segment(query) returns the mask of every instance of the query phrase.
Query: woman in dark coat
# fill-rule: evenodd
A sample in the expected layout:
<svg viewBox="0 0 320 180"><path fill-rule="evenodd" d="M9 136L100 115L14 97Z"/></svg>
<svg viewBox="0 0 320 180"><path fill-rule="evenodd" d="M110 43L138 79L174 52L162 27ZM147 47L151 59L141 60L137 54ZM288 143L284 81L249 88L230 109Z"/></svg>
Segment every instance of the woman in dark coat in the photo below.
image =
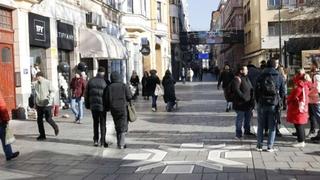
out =
<svg viewBox="0 0 320 180"><path fill-rule="evenodd" d="M164 77L163 76L162 84L164 88L164 100L167 105L166 110L169 112L171 112L175 104L176 100L175 91L175 87L174 87L176 82L175 81L172 76L171 72L168 70L167 70Z"/></svg>
<svg viewBox="0 0 320 180"><path fill-rule="evenodd" d="M140 81L139 76L137 74L135 70L134 72L133 70L132 75L130 79L130 84L135 88L135 92L133 94L133 99L136 99L139 94L139 86L138 88Z"/></svg>
<svg viewBox="0 0 320 180"><path fill-rule="evenodd" d="M150 73L151 75L148 79L147 83L147 87L150 91L150 95L152 96L152 111L155 112L157 111L157 100L158 96L156 94L155 96L155 91L157 84L160 85L160 80L158 76L155 74L157 73L156 70L151 70Z"/></svg>
<svg viewBox="0 0 320 180"><path fill-rule="evenodd" d="M150 92L150 91L147 86L147 82L149 77L149 73L146 71L145 70L144 75L142 79L142 95L144 98L144 100L149 100Z"/></svg>
<svg viewBox="0 0 320 180"><path fill-rule="evenodd" d="M122 80L121 75L117 72L112 72L111 75L111 85L109 85L104 94L104 98L106 103L106 107L110 110L114 121L116 133L117 133L117 144L119 149L121 149L126 148L125 141L125 134L128 130L127 109L127 104L131 101L132 97L129 87L122 82Z"/></svg>

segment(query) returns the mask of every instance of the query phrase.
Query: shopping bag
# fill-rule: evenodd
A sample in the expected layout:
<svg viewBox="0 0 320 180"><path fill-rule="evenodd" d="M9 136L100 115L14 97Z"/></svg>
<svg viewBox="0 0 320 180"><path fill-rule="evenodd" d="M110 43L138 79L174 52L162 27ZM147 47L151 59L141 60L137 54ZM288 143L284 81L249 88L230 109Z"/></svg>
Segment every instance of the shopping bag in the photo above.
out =
<svg viewBox="0 0 320 180"><path fill-rule="evenodd" d="M130 103L127 105L128 115L128 121L133 122L137 120L137 117L135 107L132 103Z"/></svg>
<svg viewBox="0 0 320 180"><path fill-rule="evenodd" d="M155 93L154 91L155 96L162 96L164 94L163 91L163 90L159 84L157 84L156 86Z"/></svg>
<svg viewBox="0 0 320 180"><path fill-rule="evenodd" d="M5 143L6 145L11 144L15 142L15 139L12 129L8 126L7 125L5 139Z"/></svg>

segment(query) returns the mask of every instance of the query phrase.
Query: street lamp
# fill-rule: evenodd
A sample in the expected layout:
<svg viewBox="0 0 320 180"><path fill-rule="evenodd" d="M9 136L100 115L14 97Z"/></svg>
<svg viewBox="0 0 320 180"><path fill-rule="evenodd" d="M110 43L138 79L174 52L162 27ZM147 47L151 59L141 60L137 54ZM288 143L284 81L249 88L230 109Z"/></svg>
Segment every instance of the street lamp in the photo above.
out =
<svg viewBox="0 0 320 180"><path fill-rule="evenodd" d="M279 62L283 64L282 59L282 30L281 17L282 1L283 0L280 0L279 9L278 7L279 13L278 11L278 16L279 20L278 18L279 30Z"/></svg>

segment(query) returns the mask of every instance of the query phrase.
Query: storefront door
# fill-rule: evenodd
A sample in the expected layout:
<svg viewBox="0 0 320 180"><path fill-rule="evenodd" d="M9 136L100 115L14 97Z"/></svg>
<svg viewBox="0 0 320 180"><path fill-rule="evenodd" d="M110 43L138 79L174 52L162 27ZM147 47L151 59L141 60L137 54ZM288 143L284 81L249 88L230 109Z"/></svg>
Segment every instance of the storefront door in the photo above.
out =
<svg viewBox="0 0 320 180"><path fill-rule="evenodd" d="M0 81L0 89L4 97L6 102L9 109L14 109L15 107L15 89L14 70L13 51L13 46L8 44L1 44L0 42L0 74L1 72Z"/></svg>

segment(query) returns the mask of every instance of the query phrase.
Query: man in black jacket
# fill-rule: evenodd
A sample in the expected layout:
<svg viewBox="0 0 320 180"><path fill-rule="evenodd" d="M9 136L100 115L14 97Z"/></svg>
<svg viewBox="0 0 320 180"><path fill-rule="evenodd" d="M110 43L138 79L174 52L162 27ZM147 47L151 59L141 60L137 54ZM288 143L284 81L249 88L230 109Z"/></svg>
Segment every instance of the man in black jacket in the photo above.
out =
<svg viewBox="0 0 320 180"><path fill-rule="evenodd" d="M233 80L234 76L231 70L229 65L227 63L224 67L223 71L219 77L217 88L218 89L220 89L220 86L222 82L222 87L224 91L225 98L227 102L226 112L229 112L231 109L232 103L232 99L229 99L231 98L227 96L226 90L230 82Z"/></svg>
<svg viewBox="0 0 320 180"><path fill-rule="evenodd" d="M94 136L93 138L94 142L94 146L98 146L99 134L99 125L100 123L100 127L101 139L100 140L101 146L108 147L108 145L105 140L106 132L106 108L104 107L103 98L104 91L107 86L107 84L104 78L105 74L105 68L101 67L99 67L97 76L89 80L86 87L85 96L85 104L86 108L91 110L92 112L92 116L94 121L93 126L94 124Z"/></svg>
<svg viewBox="0 0 320 180"><path fill-rule="evenodd" d="M236 119L236 139L238 139L242 138L242 129L243 119L244 121L244 134L247 135L254 135L254 134L250 132L250 123L252 116L252 111L254 107L253 90L253 88L249 79L247 76L248 72L247 66L243 65L241 66L240 66L237 72L238 72L233 81L234 85L234 90L235 94L233 103L233 107L237 114Z"/></svg>

